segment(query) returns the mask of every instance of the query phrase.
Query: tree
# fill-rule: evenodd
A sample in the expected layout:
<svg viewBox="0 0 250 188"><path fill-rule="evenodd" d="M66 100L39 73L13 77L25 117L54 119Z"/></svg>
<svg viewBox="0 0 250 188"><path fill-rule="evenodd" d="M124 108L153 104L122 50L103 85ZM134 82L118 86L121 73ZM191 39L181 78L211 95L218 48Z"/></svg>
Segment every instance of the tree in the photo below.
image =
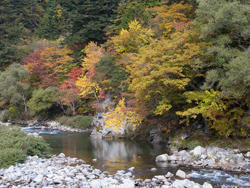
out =
<svg viewBox="0 0 250 188"><path fill-rule="evenodd" d="M69 74L68 73L68 78L61 84L59 88L60 98L62 104L67 106L71 109L72 115L76 115L76 111L79 106L80 95L80 91L79 88L76 87L76 82L79 77L83 72L81 68L73 68Z"/></svg>
<svg viewBox="0 0 250 188"><path fill-rule="evenodd" d="M90 42L88 41L102 42L106 40L106 36L105 35L106 31L106 27L111 24L114 17L116 15L115 11L117 8L120 0L101 0L103 1L96 0L74 1L62 0L61 5L65 10L69 20L69 24L68 33L66 36L66 40L68 44L72 45L76 44Z"/></svg>
<svg viewBox="0 0 250 188"><path fill-rule="evenodd" d="M41 87L56 86L65 79L66 76L75 65L75 64L72 63L73 58L71 57L72 51L66 48L50 47L44 49L36 51L33 53L29 55L24 59L25 65L25 66L30 72L32 80L31 81L33 85Z"/></svg>
<svg viewBox="0 0 250 188"><path fill-rule="evenodd" d="M244 54L249 53L247 49L249 45L250 35L249 31L250 19L249 20L250 5L247 3L243 3L240 1L224 1L208 0L202 1L198 0L199 5L196 11L197 15L196 22L200 29L201 35L200 37L204 40L208 40L210 44L207 48L206 53L209 63L205 61L200 63L199 65L202 69L206 71L206 81L204 84L203 89L215 89L222 90L227 89L222 93L228 94L227 92L230 86L226 83L230 82L230 78L229 74L234 72L229 71L233 64L240 59L244 61L239 64L241 64L239 68L243 69L243 66L249 67L249 60L246 59ZM246 82L242 82L241 87L248 88ZM244 70L239 72L243 73L240 77L244 77ZM232 83L232 87L236 86Z"/></svg>
<svg viewBox="0 0 250 188"><path fill-rule="evenodd" d="M76 81L76 86L78 87L80 91L80 95L84 98L88 98L89 96L93 94L96 100L99 102L99 100L98 95L101 89L100 88L98 83L94 81L90 78L87 76L85 75L81 77Z"/></svg>
<svg viewBox="0 0 250 188"><path fill-rule="evenodd" d="M117 11L117 15L115 19L113 24L109 26L109 29L108 34L110 35L119 34L122 28L128 30L129 28L129 23L135 20L137 20L141 25L145 26L149 24L151 16L150 12L146 10L146 6L145 2L140 1L136 0L137 1L132 0L129 0L125 1L121 1L121 2L118 7Z"/></svg>
<svg viewBox="0 0 250 188"><path fill-rule="evenodd" d="M85 56L83 59L82 63L82 67L84 72L90 71L95 68L95 66L105 54L105 52L101 47L97 45L97 43L90 41L92 42L89 42L87 46L86 46L84 50Z"/></svg>
<svg viewBox="0 0 250 188"><path fill-rule="evenodd" d="M47 110L58 102L60 96L59 96L57 88L53 87L49 87L45 89L40 88L36 90L33 91L31 99L28 102L28 106L30 110L33 115L40 113L45 113Z"/></svg>
<svg viewBox="0 0 250 188"><path fill-rule="evenodd" d="M58 39L65 29L66 25L66 20L63 9L59 3L58 0L50 0L45 3L45 8L46 6L45 12L42 17L38 26L36 29L36 34L41 38L45 38L51 40L53 40Z"/></svg>
<svg viewBox="0 0 250 188"><path fill-rule="evenodd" d="M116 59L113 57L109 56L105 56L100 59L100 60L96 65L96 72L94 76L93 77L94 80L98 81L101 88L108 91L111 95L111 93L116 96L120 96L118 95L125 90L127 90L127 86L126 81L129 75L128 72L127 72L120 67L115 64Z"/></svg>
<svg viewBox="0 0 250 188"><path fill-rule="evenodd" d="M122 98L117 105L114 110L110 109L109 112L105 113L106 118L105 119L105 126L114 129L118 130L121 128L134 130L137 126L139 126L142 120L137 114L136 112L130 109L125 106L125 98Z"/></svg>
<svg viewBox="0 0 250 188"><path fill-rule="evenodd" d="M0 14L1 12L0 21L0 34L1 38L0 43L0 69L4 69L12 63L20 63L22 58L23 58L24 52L22 48L18 48L19 45L23 45L25 40L26 40L29 32L32 33L39 22L40 16L43 12L42 8L37 0L24 0L20 1L8 0L0 0Z"/></svg>
<svg viewBox="0 0 250 188"><path fill-rule="evenodd" d="M221 94L221 92L212 90L208 91L207 90L203 92L196 91L190 92L186 92L184 95L186 96L187 102L193 106L182 112L177 112L178 115L185 118L182 122L187 122L187 125L189 125L191 121L195 119L200 115L204 118L210 127L215 130L219 135L227 137L232 135L237 136L247 136L247 132L249 132L249 126L248 126L250 122L249 118L244 118L245 113L244 109L236 105L234 99L229 98L225 99Z"/></svg>
<svg viewBox="0 0 250 188"><path fill-rule="evenodd" d="M117 53L136 53L140 47L145 46L143 45L149 44L152 39L153 33L151 29L147 29L142 27L136 19L129 24L129 28L128 30L124 29L122 29L119 35L112 38L112 42Z"/></svg>
<svg viewBox="0 0 250 188"><path fill-rule="evenodd" d="M29 96L30 88L30 86L27 80L29 78L29 74L27 70L25 69L23 65L17 64L12 64L8 69L0 74L0 89L1 91L0 95L1 99L5 99L9 101L10 104L17 105L23 104L26 115L27 115L28 111L27 101Z"/></svg>

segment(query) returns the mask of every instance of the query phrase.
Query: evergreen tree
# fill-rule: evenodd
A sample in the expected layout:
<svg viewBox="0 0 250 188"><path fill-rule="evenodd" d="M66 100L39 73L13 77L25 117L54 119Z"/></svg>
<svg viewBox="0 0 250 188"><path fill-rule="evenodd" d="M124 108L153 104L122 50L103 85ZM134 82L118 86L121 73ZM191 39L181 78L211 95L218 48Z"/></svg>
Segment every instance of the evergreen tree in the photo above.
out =
<svg viewBox="0 0 250 188"><path fill-rule="evenodd" d="M60 5L57 0L51 0L45 3L45 12L36 31L37 35L41 38L45 38L50 40L54 40L60 37L66 26L65 25L66 20L64 16L63 9Z"/></svg>
<svg viewBox="0 0 250 188"><path fill-rule="evenodd" d="M28 33L33 31L37 25L39 21L41 12L42 12L42 8L37 0L24 0L20 1L12 0L0 0L0 38L1 36L0 45L0 69L4 69L6 67L10 64L16 62L20 62L22 57L22 50L18 49L17 47L20 43L24 41Z"/></svg>
<svg viewBox="0 0 250 188"><path fill-rule="evenodd" d="M69 20L69 25L68 32L66 38L67 43L72 45L75 44L85 43L91 41L102 42L106 40L106 36L105 35L106 31L106 27L111 24L116 14L115 12L118 6L120 0L101 0L103 1L95 0L72 0L70 1L62 0L61 4L66 10L66 14Z"/></svg>

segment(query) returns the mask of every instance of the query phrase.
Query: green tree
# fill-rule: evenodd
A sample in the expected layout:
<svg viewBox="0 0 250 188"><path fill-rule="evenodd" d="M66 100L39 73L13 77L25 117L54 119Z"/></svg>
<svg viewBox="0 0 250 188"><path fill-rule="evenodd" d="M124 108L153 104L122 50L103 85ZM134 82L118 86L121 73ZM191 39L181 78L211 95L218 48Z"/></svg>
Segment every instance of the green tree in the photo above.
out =
<svg viewBox="0 0 250 188"><path fill-rule="evenodd" d="M46 10L37 28L36 32L39 37L44 38L51 40L53 40L58 39L64 30L66 20L63 9L57 0L50 0L45 3Z"/></svg>
<svg viewBox="0 0 250 188"><path fill-rule="evenodd" d="M137 20L141 25L145 26L149 23L151 16L150 12L146 10L146 6L145 2L140 1L136 0L137 1L130 0L126 0L128 1L122 1L119 5L117 12L117 15L114 21L114 24L110 26L110 31L107 31L111 34L120 34L118 33L122 30L120 29L124 29L128 30L129 28L129 23L135 20Z"/></svg>
<svg viewBox="0 0 250 188"><path fill-rule="evenodd" d="M64 9L65 7L67 18L69 21L69 28L66 28L68 32L66 36L66 40L68 44L74 44L85 43L91 41L101 42L107 40L105 35L106 31L106 27L111 24L116 14L115 11L118 6L119 0L87 0L81 1L79 0L75 1L61 0L61 4Z"/></svg>
<svg viewBox="0 0 250 188"><path fill-rule="evenodd" d="M29 83L25 82L28 79L29 75L28 71L25 69L23 65L17 64L12 64L8 69L0 74L0 89L1 91L0 96L3 101L3 99L7 100L10 104L16 105L20 105L21 102L24 106L25 112L27 115L28 110L27 101L30 93L30 87Z"/></svg>
<svg viewBox="0 0 250 188"><path fill-rule="evenodd" d="M38 0L24 0L20 1L10 0L0 0L0 34L1 38L0 43L0 69L4 69L10 64L16 62L16 63L20 62L23 56L23 51L17 46L23 43L26 38L28 33L32 33L39 22L41 14L43 10Z"/></svg>
<svg viewBox="0 0 250 188"><path fill-rule="evenodd" d="M59 99L59 94L56 87L49 87L45 89L40 88L36 90L34 90L32 94L32 98L28 101L28 105L30 110L33 116L34 115L40 113L44 113L51 107L56 104Z"/></svg>
<svg viewBox="0 0 250 188"><path fill-rule="evenodd" d="M250 37L250 5L248 4L241 3L241 1L229 1L221 0L223 1L211 0L198 0L199 5L196 12L197 14L196 22L200 28L201 34L201 38L208 41L211 45L206 49L206 53L208 61L203 61L200 65L206 72L206 81L202 89L210 89L212 88L222 90L224 94L228 95L227 91L232 90L236 92L235 84L231 84L231 89L229 88L230 76L233 72L231 68L237 61L239 66L238 69L242 69L244 67L249 67L249 58L246 58L247 49L249 45ZM238 74L243 74L238 79L244 77L245 71L241 70ZM241 83L241 87L248 87L245 82ZM243 93L236 95L242 96ZM242 91L247 89L241 89Z"/></svg>

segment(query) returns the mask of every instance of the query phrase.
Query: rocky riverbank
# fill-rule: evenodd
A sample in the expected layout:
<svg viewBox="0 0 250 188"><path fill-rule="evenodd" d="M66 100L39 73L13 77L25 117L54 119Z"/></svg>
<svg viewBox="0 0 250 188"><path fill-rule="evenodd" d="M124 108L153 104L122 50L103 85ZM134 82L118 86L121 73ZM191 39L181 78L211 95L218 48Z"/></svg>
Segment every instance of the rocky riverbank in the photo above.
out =
<svg viewBox="0 0 250 188"><path fill-rule="evenodd" d="M41 121L43 122L35 121L21 121L17 122L11 121L6 123L0 122L0 125L6 126L13 125L21 125L23 127L38 127L43 130L43 129L45 130L46 129L52 131L56 131L72 133L80 133L88 131L89 130L84 130L73 128L69 126L63 125L58 122L54 121Z"/></svg>
<svg viewBox="0 0 250 188"><path fill-rule="evenodd" d="M112 175L105 171L103 172L87 164L83 160L67 157L63 154L60 155L52 157L48 159L42 159L35 156L28 158L25 163L12 166L6 169L0 169L0 188L13 187L54 187L62 188L65 187L73 187L96 188L110 188L115 187L123 188L144 187L148 188L155 187L164 188L171 187L175 187L206 188L210 188L213 186L208 183L201 185L187 179L175 179L175 177L181 177L184 172L179 170L175 176L170 173L163 175L156 176L151 179L141 180L143 179L134 179L133 173L134 167L127 170L119 170L116 174Z"/></svg>
<svg viewBox="0 0 250 188"><path fill-rule="evenodd" d="M175 151L172 155L164 154L160 155L156 157L156 161L160 166L163 165L165 166L169 164L172 164L188 166L199 168L203 168L220 169L227 171L250 173L250 152L244 153L246 154L241 153L238 149L226 149L215 147L210 147L204 148L200 146L197 146L197 147L190 151L183 150L178 152L179 151Z"/></svg>

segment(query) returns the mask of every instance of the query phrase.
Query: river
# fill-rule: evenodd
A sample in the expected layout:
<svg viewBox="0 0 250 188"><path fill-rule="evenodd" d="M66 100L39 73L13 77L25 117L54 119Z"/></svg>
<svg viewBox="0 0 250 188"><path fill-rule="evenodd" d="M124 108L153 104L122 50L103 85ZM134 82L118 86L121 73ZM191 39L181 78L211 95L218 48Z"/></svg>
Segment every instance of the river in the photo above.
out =
<svg viewBox="0 0 250 188"><path fill-rule="evenodd" d="M107 171L114 174L118 170L125 170L131 167L135 167L134 175L138 178L151 178L155 175L161 175L170 172L175 173L178 169L182 169L191 177L190 179L199 183L208 182L214 185L220 186L221 185L246 187L250 187L250 174L243 174L231 173L218 170L202 169L195 169L166 165L168 166L159 166L155 162L155 157L160 154L168 152L167 148L162 145L153 146L148 143L139 142L127 140L120 140L116 141L96 139L91 137L88 133L74 134L66 134L55 131L54 132L31 128L25 128L25 131L30 132L37 132L51 145L53 154L63 153L67 156L74 157L85 160L86 162L103 171ZM157 171L151 171L151 168L157 168Z"/></svg>

